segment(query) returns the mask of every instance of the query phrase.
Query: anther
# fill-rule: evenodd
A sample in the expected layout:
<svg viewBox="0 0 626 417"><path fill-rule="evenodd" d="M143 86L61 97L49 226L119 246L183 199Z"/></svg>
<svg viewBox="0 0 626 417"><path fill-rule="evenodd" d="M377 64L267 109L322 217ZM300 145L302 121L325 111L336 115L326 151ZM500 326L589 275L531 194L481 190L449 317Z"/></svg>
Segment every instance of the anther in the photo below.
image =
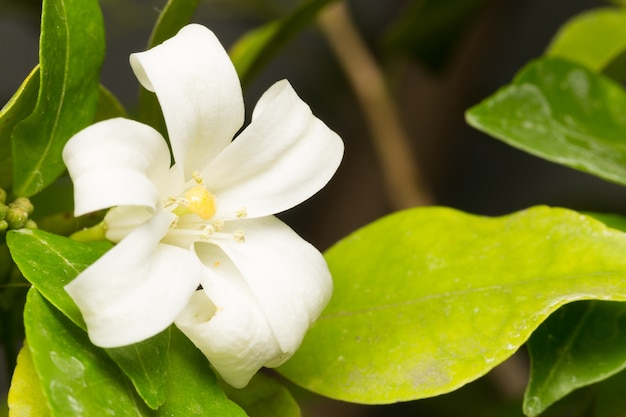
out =
<svg viewBox="0 0 626 417"><path fill-rule="evenodd" d="M219 231L224 225L224 221L220 219L217 219L210 223L215 229L215 231Z"/></svg>
<svg viewBox="0 0 626 417"><path fill-rule="evenodd" d="M205 239L209 239L211 235L215 232L215 228L213 225L209 224L204 227L201 233L201 238L207 240Z"/></svg>
<svg viewBox="0 0 626 417"><path fill-rule="evenodd" d="M237 218L241 219L247 217L247 211L246 207L242 207L238 209L235 214Z"/></svg>
<svg viewBox="0 0 626 417"><path fill-rule="evenodd" d="M236 230L233 234L233 239L238 243L244 243L245 241L245 234L243 230Z"/></svg>
<svg viewBox="0 0 626 417"><path fill-rule="evenodd" d="M199 171L196 170L192 172L192 177L195 182L199 185L203 185L204 183L204 182Z"/></svg>

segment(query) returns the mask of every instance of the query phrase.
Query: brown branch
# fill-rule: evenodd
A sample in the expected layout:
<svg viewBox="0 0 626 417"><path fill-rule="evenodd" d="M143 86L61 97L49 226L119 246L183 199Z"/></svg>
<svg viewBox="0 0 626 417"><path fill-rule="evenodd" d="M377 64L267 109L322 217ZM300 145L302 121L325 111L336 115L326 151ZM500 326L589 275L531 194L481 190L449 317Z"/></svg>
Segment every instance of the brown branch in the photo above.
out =
<svg viewBox="0 0 626 417"><path fill-rule="evenodd" d="M413 157L413 152L409 144L409 140L402 127L396 106L390 95L382 72L372 55L368 50L350 18L345 1L339 1L330 5L321 12L318 21L321 28L345 72L350 82L365 115L382 169L390 201L396 209L432 204L433 200L429 191L423 180L417 164Z"/></svg>

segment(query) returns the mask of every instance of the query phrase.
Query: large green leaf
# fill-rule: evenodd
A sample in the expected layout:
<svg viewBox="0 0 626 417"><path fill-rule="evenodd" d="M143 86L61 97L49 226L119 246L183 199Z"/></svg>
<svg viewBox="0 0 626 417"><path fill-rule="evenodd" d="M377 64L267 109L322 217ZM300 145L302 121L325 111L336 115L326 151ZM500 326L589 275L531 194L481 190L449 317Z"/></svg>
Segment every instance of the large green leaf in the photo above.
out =
<svg viewBox="0 0 626 417"><path fill-rule="evenodd" d="M514 353L547 316L565 303L583 299L626 300L626 234L609 228L594 219L566 209L537 207L498 218L474 216L450 209L433 207L406 210L381 219L357 231L328 250L326 255L335 283L334 295L329 305L307 335L301 348L279 371L293 381L313 391L338 399L367 403L385 403L429 397L449 392L481 376Z"/></svg>
<svg viewBox="0 0 626 417"><path fill-rule="evenodd" d="M620 85L577 64L555 58L545 58L531 63L518 74L512 84L503 88L467 112L467 120L470 125L527 152L558 163L590 173L610 181L626 185L626 95Z"/></svg>
<svg viewBox="0 0 626 417"><path fill-rule="evenodd" d="M168 0L159 17L152 32L148 47L151 48L162 43L173 36L185 25L191 20L200 0ZM140 88L139 95L139 101L138 116L139 120L153 127L159 131L167 138L167 131L159 103L155 94L143 88Z"/></svg>
<svg viewBox="0 0 626 417"><path fill-rule="evenodd" d="M236 404L227 399L203 355L177 330L173 328L173 345L166 391L167 398L164 404L156 411L145 406L129 382L105 352L91 344L85 332L69 320L33 288L29 294L25 315L29 344L36 370L42 384L45 398L53 416L65 417L80 416L100 416L109 415L138 417L143 416L168 417L173 416L242 417L246 415ZM25 397L25 401L35 399Z"/></svg>
<svg viewBox="0 0 626 417"><path fill-rule="evenodd" d="M42 384L45 398L53 416L61 417L118 415L123 416L146 416L154 414L138 397L130 382L103 350L92 345L85 332L70 321L58 310L44 299L34 288L30 290L24 314L26 333L34 364Z"/></svg>
<svg viewBox="0 0 626 417"><path fill-rule="evenodd" d="M626 333L618 329L625 327L626 304L589 301L576 303L562 307L540 326L530 339L528 346L531 358L531 374L524 401L525 414L531 416L539 415L556 401L578 388L598 382L626 368ZM589 213L594 217L610 227L626 231L626 218L616 215Z"/></svg>
<svg viewBox="0 0 626 417"><path fill-rule="evenodd" d="M104 54L104 33L101 13L97 0L48 0L43 2L42 19L42 30L40 42L40 84L37 104L32 114L15 127L12 138L14 174L13 178L14 194L22 196L32 196L56 179L64 169L61 153L66 141L76 132L92 122L98 99L99 73Z"/></svg>
<svg viewBox="0 0 626 417"><path fill-rule="evenodd" d="M546 51L546 55L564 58L579 63L596 72L601 72L610 67L626 52L626 9L612 8L607 7L593 10L580 14L569 21L561 28ZM626 77L625 73L620 77Z"/></svg>
<svg viewBox="0 0 626 417"><path fill-rule="evenodd" d="M306 0L287 16L268 23L245 34L231 49L230 55L244 86L250 83L252 79L288 42L313 21L322 8L334 0Z"/></svg>
<svg viewBox="0 0 626 417"><path fill-rule="evenodd" d="M626 368L626 303L612 303L597 301L590 301L571 304L563 307L553 314L531 337L528 346L532 363L530 380L525 394L524 405L525 414L532 417L539 415L550 405L576 389L605 379Z"/></svg>
<svg viewBox="0 0 626 417"><path fill-rule="evenodd" d="M7 243L10 249L13 259L26 279L37 288L40 293L77 325L84 329L85 325L80 312L75 304L63 287L72 280L82 271L106 252L106 248L81 243L40 230L23 230L12 231L7 234Z"/></svg>
<svg viewBox="0 0 626 417"><path fill-rule="evenodd" d="M10 232L6 238L14 260L24 275L44 297L82 329L86 328L80 312L63 287L72 280L84 269L101 256L111 245L105 244L96 246L78 242L39 230L21 230ZM129 377L146 403L153 408L158 407L165 399L165 383L168 368L169 332L166 331L143 342L121 348L107 349L108 353Z"/></svg>
<svg viewBox="0 0 626 417"><path fill-rule="evenodd" d="M12 185L13 165L11 153L11 137L14 127L32 112L36 103L40 80L39 73L39 68L37 65L27 77L11 99L0 111L0 188L7 190Z"/></svg>
<svg viewBox="0 0 626 417"><path fill-rule="evenodd" d="M170 331L166 330L144 341L122 347L105 349L107 353L131 380L139 394L150 408L156 409L163 404L166 399L166 384L169 377L168 370L170 347Z"/></svg>
<svg viewBox="0 0 626 417"><path fill-rule="evenodd" d="M167 400L158 411L158 417L182 416L233 417L245 417L246 413L235 403L229 400L221 388L209 363L202 353L177 328L173 326L171 330L172 336L172 345L169 362L170 364L166 389ZM280 417L279 413L276 417Z"/></svg>

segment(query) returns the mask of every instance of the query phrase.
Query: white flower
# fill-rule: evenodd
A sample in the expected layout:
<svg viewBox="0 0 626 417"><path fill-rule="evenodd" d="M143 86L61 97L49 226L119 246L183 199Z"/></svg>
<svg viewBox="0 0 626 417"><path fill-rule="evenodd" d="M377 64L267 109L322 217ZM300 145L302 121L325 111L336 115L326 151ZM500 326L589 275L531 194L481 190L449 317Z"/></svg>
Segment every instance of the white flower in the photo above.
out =
<svg viewBox="0 0 626 417"><path fill-rule="evenodd" d="M135 121L119 118L96 123L76 134L67 144L62 155L74 182L76 216L114 206L106 216L107 238L119 243L65 287L83 314L92 343L106 348L141 342L174 324L194 342L228 383L242 388L261 366L278 366L291 356L299 346L306 331L328 302L332 291L332 280L322 255L272 214L291 208L313 195L329 181L342 159L343 144L339 137L315 117L286 80L276 83L259 99L250 124L233 140L244 121L243 99L238 77L223 47L210 30L196 24L184 27L175 37L148 51L131 55L131 66L142 85L157 94L166 121L172 156L163 137L155 129Z"/></svg>

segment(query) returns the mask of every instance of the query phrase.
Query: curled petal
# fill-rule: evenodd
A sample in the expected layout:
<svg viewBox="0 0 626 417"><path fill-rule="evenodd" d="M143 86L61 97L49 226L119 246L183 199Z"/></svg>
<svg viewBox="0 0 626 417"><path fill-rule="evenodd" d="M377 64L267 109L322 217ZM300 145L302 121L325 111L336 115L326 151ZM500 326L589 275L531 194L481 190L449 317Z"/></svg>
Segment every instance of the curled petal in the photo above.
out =
<svg viewBox="0 0 626 417"><path fill-rule="evenodd" d="M217 267L205 268L205 275L202 281L203 290L196 292L187 307L176 320L177 327L200 349L223 379L231 385L238 388L244 387L258 370L267 363L282 357L282 352L273 332L249 291L241 288L242 279L240 274L223 254L216 254L214 258L206 252L198 255L206 259L211 259Z"/></svg>
<svg viewBox="0 0 626 417"><path fill-rule="evenodd" d="M214 241L228 256L240 272L277 338L286 360L298 348L309 326L319 315L330 299L332 292L332 279L326 263L321 253L295 233L292 229L273 216L228 222L223 231L233 233L237 228L245 232L245 242L223 239ZM271 366L279 366L278 361Z"/></svg>
<svg viewBox="0 0 626 417"><path fill-rule="evenodd" d="M249 217L259 217L281 212L294 206L309 198L323 187L336 171L343 156L343 143L339 136L313 115L310 109L297 95L289 83L284 80L273 85L261 98L254 111L251 123L202 173L207 185L218 199L218 216L225 219L235 218L238 211L243 207Z"/></svg>
<svg viewBox="0 0 626 417"><path fill-rule="evenodd" d="M106 214L104 220L106 227L106 231L105 235L107 239L115 243L119 242L135 229L150 219L153 215L151 210L142 206L118 206L110 209Z"/></svg>
<svg viewBox="0 0 626 417"><path fill-rule="evenodd" d="M176 36L147 51L130 55L130 63L138 79L145 88L156 93L164 115L173 152L176 163L184 167L184 171L187 179L191 178L191 173L204 167L230 142L243 123L244 117L244 106L241 88L237 74L225 50L212 32L201 25L191 24L180 30Z"/></svg>
<svg viewBox="0 0 626 417"><path fill-rule="evenodd" d="M142 341L166 329L183 309L200 282L202 266L193 253L187 250L159 243L160 239L167 231L174 217L171 213L159 211L154 217L131 233L122 241L84 271L65 288L80 309L87 325L89 336L93 343L102 347L118 347Z"/></svg>
<svg viewBox="0 0 626 417"><path fill-rule="evenodd" d="M171 182L169 169L170 163L170 154L165 141L159 133L150 127L131 120L117 118L103 121L90 126L79 132L70 139L63 150L63 158L74 184L75 206L75 215L79 215L119 205L133 205L147 207L155 211L161 200L160 186Z"/></svg>

